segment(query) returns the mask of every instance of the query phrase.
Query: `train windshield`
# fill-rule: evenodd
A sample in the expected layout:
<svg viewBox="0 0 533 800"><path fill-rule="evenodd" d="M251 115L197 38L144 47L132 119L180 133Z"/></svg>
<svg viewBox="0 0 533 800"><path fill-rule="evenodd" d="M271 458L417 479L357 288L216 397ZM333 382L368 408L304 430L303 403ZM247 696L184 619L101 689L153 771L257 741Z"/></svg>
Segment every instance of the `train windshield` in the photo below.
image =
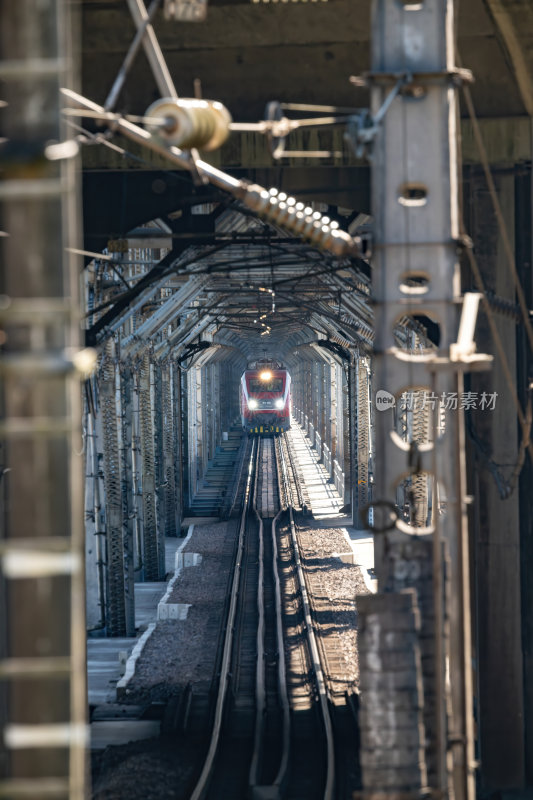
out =
<svg viewBox="0 0 533 800"><path fill-rule="evenodd" d="M283 378L273 377L268 380L261 380L257 378L249 378L249 391L253 393L268 392L277 392L281 393L283 390L283 385L284 381Z"/></svg>

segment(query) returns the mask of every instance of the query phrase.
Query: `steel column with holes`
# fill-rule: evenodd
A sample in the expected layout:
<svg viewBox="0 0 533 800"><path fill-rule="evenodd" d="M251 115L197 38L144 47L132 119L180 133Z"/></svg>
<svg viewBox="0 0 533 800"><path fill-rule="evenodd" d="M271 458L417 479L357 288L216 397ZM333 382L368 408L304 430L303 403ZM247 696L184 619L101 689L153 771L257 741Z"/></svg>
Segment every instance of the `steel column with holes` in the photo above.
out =
<svg viewBox="0 0 533 800"><path fill-rule="evenodd" d="M375 223L374 283L375 311L375 390L389 392L398 402L402 393L417 389L439 394L458 391L463 383L450 371L449 348L456 338L457 322L454 302L460 291L456 241L458 237L456 130L457 112L454 84L453 2L449 0L423 0L417 3L376 0L373 9L371 89L374 116L403 74L406 84L385 114L374 143L373 196ZM398 487L407 476L432 473L447 500L434 516L434 525L416 531L420 535L434 538L435 584L435 641L427 653L433 660L433 680L425 673L424 702L436 704L434 727L427 731L428 780L431 788L447 794L451 780L455 800L472 800L474 792L468 569L466 546L462 418L460 410L447 415L445 433L435 444L437 449L404 442L395 432L393 409L375 411L375 472L374 515L377 529L376 568L381 591L417 584L416 578L406 584L404 566L409 564L409 543L415 531L398 518L389 531ZM413 355L393 334L400 320L421 313L439 325L439 363L431 353ZM444 541L451 569L451 598L447 606L451 633L449 646L451 717L446 725L444 661L444 619L441 613L442 555L439 539ZM382 750L384 769L389 754Z"/></svg>

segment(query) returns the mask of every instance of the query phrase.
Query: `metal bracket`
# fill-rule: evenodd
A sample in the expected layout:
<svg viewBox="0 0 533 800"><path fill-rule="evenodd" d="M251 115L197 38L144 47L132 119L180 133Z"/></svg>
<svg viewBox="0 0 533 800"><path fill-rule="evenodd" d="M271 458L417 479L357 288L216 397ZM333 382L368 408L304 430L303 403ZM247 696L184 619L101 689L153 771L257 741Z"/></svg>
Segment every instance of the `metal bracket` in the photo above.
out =
<svg viewBox="0 0 533 800"><path fill-rule="evenodd" d="M383 104L374 117L369 110L365 109L349 118L344 138L353 151L357 158L371 157L371 145L379 129L379 125L393 102L403 87L412 81L412 76L407 73L398 78L395 85L386 98Z"/></svg>
<svg viewBox="0 0 533 800"><path fill-rule="evenodd" d="M408 77L408 83L413 84L415 88L422 86L446 82L453 86L458 87L465 83L470 83L474 81L473 75L470 69L454 67L454 68L438 71L409 73L397 72L366 72L359 76L351 76L349 80L351 84L359 88L369 88L373 85L380 84L384 85L395 83L398 79Z"/></svg>
<svg viewBox="0 0 533 800"><path fill-rule="evenodd" d="M366 528L375 533L384 533L395 528L398 520L398 510L396 506L392 501L376 499L370 502L360 510L359 514L361 520ZM371 509L374 511L372 524L369 520L369 513ZM381 519L378 523L377 514L381 515Z"/></svg>
<svg viewBox="0 0 533 800"><path fill-rule="evenodd" d="M334 106L316 106L305 104L283 103L276 101L270 101L266 107L264 120L256 123L230 123L230 131L247 132L256 132L267 136L270 151L273 158L277 160L281 158L342 158L342 151L285 150L287 138L292 132L302 128L308 128L346 124L355 110ZM298 119L285 117L284 110L313 111L319 114L328 114L328 116L316 116L309 118Z"/></svg>

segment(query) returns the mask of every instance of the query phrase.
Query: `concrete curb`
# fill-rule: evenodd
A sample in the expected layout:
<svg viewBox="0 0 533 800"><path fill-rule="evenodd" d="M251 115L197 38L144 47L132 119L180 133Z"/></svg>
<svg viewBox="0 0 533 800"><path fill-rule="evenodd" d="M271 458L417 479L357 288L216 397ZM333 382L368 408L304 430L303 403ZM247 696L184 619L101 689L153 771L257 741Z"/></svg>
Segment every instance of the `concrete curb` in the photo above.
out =
<svg viewBox="0 0 533 800"><path fill-rule="evenodd" d="M157 612L157 619L168 619L169 615L161 611L161 607L167 604L167 602L170 597L176 582L184 566L176 566L180 560L177 556L182 553L183 549L190 539L194 530L194 523L188 526L188 532L186 537L182 543L176 551L175 558L175 569L173 577L169 581L165 595L161 599L158 605Z"/></svg>
<svg viewBox="0 0 533 800"><path fill-rule="evenodd" d="M129 682L134 675L136 663L142 652L146 643L155 629L157 623L153 622L148 627L135 646L130 656L127 661L125 673L116 686L117 700L123 695Z"/></svg>
<svg viewBox="0 0 533 800"><path fill-rule="evenodd" d="M157 622L152 622L136 644L131 654L126 663L125 673L117 684L116 688L117 700L125 693L127 686L135 674L135 670L136 664L146 644L156 627ZM165 617L160 617L160 606L166 602L170 596L174 585L178 577L182 570L180 566L175 572L168 584L166 593L158 604L157 615L157 619L163 618L168 619L168 613ZM194 530L194 523L188 526L188 532L186 537L176 551L175 563L177 563L177 554L181 552L190 539Z"/></svg>
<svg viewBox="0 0 533 800"><path fill-rule="evenodd" d="M369 550L369 545L372 540L372 535L368 532L363 531L357 532L357 538L352 538L349 531L346 527L340 528L349 544L353 557L353 563L359 567L366 586L370 593L375 594L377 590L377 582L375 578L371 576L369 570L373 570L373 564L374 562L372 550L372 558L370 559L365 551Z"/></svg>

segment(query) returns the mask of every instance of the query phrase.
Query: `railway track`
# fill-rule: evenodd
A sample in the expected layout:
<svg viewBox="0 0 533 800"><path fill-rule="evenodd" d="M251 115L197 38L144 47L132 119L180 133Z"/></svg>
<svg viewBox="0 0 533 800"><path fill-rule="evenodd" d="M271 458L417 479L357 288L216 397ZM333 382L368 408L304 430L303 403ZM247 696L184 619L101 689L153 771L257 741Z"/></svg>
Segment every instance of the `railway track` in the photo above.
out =
<svg viewBox="0 0 533 800"><path fill-rule="evenodd" d="M248 463L230 598L210 740L198 779L189 796L191 800L240 800L271 800L284 797L293 800L334 800L335 766L332 722L298 547L292 511L294 480L280 436L276 439L255 439ZM282 513L288 505L288 520Z"/></svg>

